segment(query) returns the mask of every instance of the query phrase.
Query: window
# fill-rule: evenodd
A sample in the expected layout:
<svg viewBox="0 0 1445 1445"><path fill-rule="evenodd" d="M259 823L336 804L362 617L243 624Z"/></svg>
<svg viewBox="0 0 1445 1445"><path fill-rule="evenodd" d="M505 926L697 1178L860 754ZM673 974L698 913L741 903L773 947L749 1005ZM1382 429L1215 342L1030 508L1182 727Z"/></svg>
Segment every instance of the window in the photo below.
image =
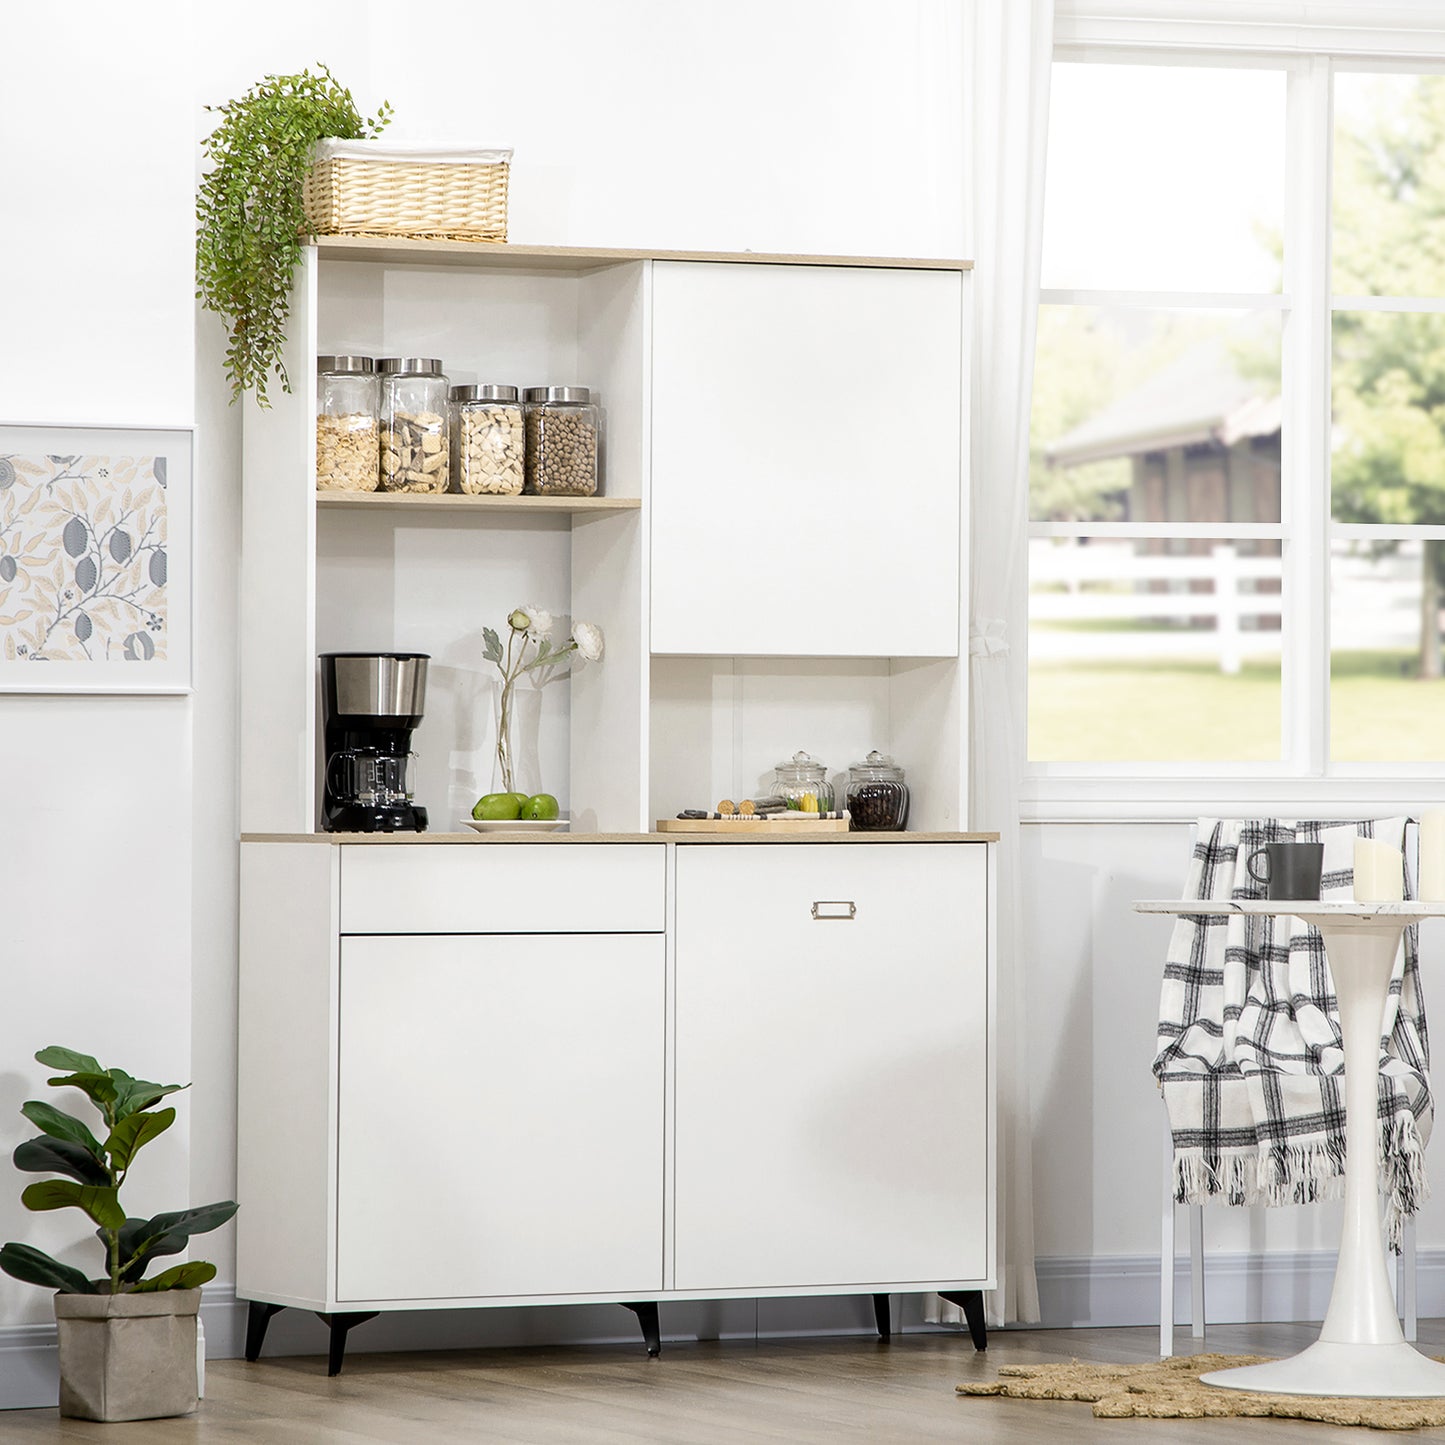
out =
<svg viewBox="0 0 1445 1445"><path fill-rule="evenodd" d="M1054 63L1032 431L1029 562L1029 760L1037 797L1055 780L1119 777L1347 778L1406 770L1445 776L1442 610L1445 606L1445 163L1445 77L1413 70L1351 69L1326 57L1064 52Z"/></svg>

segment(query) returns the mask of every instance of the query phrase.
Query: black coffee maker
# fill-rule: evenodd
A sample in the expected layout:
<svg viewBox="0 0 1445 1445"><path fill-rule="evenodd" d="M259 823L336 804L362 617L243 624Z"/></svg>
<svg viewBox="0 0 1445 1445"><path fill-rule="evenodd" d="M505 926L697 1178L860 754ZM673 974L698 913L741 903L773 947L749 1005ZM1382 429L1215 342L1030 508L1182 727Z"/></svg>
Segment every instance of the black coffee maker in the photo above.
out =
<svg viewBox="0 0 1445 1445"><path fill-rule="evenodd" d="M361 653L322 653L320 667L325 763L322 825L326 831L383 832L427 830L427 809L413 804L408 776L412 732L422 719L429 654L405 652Z"/></svg>

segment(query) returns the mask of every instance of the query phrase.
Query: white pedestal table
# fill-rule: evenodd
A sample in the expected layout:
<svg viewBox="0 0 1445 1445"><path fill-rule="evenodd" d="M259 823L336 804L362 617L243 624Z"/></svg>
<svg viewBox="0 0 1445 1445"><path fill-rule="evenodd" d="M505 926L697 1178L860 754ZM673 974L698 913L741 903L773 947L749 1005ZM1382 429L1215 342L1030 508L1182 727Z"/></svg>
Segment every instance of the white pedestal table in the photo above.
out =
<svg viewBox="0 0 1445 1445"><path fill-rule="evenodd" d="M1386 1247L1382 1237L1377 1152L1379 1049L1391 975L1405 927L1429 917L1445 917L1445 904L1416 902L1370 903L1351 900L1241 901L1170 900L1135 902L1135 911L1207 918L1232 914L1293 915L1321 931L1338 1004L1345 1066L1346 1148L1344 1223L1331 1298L1318 1341L1289 1359L1204 1374L1204 1383L1226 1388L1274 1393L1380 1398L1445 1396L1445 1365L1425 1357L1404 1339L1390 1288Z"/></svg>

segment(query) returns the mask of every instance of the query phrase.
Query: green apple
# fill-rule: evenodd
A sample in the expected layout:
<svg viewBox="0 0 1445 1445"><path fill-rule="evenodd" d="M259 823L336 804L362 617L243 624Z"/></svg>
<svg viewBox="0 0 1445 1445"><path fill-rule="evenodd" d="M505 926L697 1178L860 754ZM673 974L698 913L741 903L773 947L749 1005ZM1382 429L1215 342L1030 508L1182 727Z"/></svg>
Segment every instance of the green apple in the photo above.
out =
<svg viewBox="0 0 1445 1445"><path fill-rule="evenodd" d="M516 794L506 793L491 793L481 797L473 807L472 815L475 820L503 821L514 820L519 817L521 805Z"/></svg>
<svg viewBox="0 0 1445 1445"><path fill-rule="evenodd" d="M526 806L529 800L530 795L523 793L514 791L504 795L516 800L518 812L516 816L523 817L527 817Z"/></svg>
<svg viewBox="0 0 1445 1445"><path fill-rule="evenodd" d="M519 816L524 819L537 820L556 820L559 816L559 802L553 795L541 793L528 797L522 808Z"/></svg>

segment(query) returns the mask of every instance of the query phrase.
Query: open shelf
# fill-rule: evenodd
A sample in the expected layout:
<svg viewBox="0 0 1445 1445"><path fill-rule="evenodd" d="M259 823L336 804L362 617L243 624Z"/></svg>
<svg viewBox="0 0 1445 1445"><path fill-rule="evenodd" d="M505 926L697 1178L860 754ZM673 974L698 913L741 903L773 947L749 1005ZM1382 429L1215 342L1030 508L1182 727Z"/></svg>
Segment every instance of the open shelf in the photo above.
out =
<svg viewBox="0 0 1445 1445"><path fill-rule="evenodd" d="M497 495L445 493L433 494L394 492L317 492L316 503L319 508L445 510L468 512L547 512L558 514L614 513L640 509L640 498L525 495Z"/></svg>

